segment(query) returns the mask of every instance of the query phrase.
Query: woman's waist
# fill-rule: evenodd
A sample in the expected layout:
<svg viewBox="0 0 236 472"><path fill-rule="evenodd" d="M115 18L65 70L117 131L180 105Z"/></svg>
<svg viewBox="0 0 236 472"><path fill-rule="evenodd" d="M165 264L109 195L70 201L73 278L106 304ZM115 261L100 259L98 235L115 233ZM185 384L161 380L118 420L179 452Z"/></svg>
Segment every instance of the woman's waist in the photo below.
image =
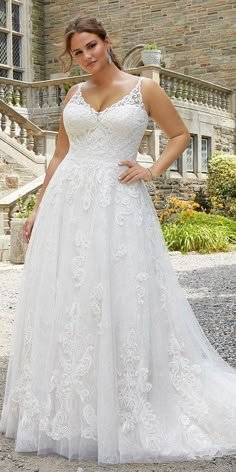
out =
<svg viewBox="0 0 236 472"><path fill-rule="evenodd" d="M137 157L137 153L121 153L117 155L104 154L103 156L92 153L82 153L73 151L68 152L64 160L71 161L79 165L88 166L94 165L95 166L99 166L117 167L121 161L129 161L136 162Z"/></svg>

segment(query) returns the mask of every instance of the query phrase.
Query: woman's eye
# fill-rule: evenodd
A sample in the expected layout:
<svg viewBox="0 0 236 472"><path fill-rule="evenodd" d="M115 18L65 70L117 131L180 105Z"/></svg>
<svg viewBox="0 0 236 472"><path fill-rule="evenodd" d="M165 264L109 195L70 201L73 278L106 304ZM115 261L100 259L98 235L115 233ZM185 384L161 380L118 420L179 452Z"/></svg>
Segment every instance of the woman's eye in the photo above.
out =
<svg viewBox="0 0 236 472"><path fill-rule="evenodd" d="M94 43L90 45L89 48L92 48L96 46L96 43Z"/></svg>
<svg viewBox="0 0 236 472"><path fill-rule="evenodd" d="M76 51L75 54L76 57L77 55L81 54L81 51Z"/></svg>

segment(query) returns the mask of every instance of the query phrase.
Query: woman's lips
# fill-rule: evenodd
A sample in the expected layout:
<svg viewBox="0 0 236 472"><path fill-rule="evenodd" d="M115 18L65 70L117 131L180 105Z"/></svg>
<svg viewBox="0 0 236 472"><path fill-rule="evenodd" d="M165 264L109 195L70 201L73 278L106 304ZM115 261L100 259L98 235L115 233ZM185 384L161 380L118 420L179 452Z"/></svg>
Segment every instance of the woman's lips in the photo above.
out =
<svg viewBox="0 0 236 472"><path fill-rule="evenodd" d="M98 61L93 61L89 63L88 66L88 67L93 65Z"/></svg>

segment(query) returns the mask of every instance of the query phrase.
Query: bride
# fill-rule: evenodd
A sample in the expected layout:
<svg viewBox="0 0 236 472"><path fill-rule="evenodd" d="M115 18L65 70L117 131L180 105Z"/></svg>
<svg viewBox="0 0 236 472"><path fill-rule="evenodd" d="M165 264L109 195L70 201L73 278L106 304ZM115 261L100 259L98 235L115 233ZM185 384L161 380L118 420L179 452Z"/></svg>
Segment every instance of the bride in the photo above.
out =
<svg viewBox="0 0 236 472"><path fill-rule="evenodd" d="M41 455L56 453L71 459L95 460L100 464L140 462L156 462L213 457L236 453L236 371L222 359L207 339L182 291L171 265L158 220L144 182L157 178L174 162L187 146L190 138L188 130L162 88L153 80L128 74L122 70L111 47L109 37L101 23L94 18L76 17L66 28L64 54L90 74L89 80L72 86L66 97L60 123L57 145L34 209L24 226L24 236L28 246L16 314L0 428L9 437L14 438L16 452L35 452ZM148 170L136 163L138 149L150 117L154 120L170 139L158 160Z"/></svg>

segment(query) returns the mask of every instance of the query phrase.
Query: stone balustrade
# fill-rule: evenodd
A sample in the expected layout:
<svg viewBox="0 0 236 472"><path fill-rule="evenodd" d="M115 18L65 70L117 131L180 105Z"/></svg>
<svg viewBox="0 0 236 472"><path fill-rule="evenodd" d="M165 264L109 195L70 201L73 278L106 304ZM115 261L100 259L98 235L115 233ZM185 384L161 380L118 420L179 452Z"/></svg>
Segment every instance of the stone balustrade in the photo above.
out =
<svg viewBox="0 0 236 472"><path fill-rule="evenodd" d="M162 69L160 73L160 85L171 99L185 102L189 104L196 104L207 108L219 110L224 112L233 113L233 103L232 98L233 94L231 90L199 79L170 71Z"/></svg>
<svg viewBox="0 0 236 472"><path fill-rule="evenodd" d="M11 142L6 138L14 138L15 145L14 146L13 152L18 150L21 154L22 164L26 163L37 176L44 172L47 166L47 159L50 158L55 147L55 142L57 134L56 132L41 129L4 100L0 99L0 129L2 144L3 148L5 144L5 150L9 152L9 146L12 147L12 140ZM28 163L30 160L30 166Z"/></svg>
<svg viewBox="0 0 236 472"><path fill-rule="evenodd" d="M177 100L181 102L199 106L211 109L217 109L227 113L235 113L234 104L234 95L232 90L200 79L182 74L157 66L152 65L129 69L128 68L127 72L152 78L158 82L172 100ZM48 80L32 83L19 81L0 77L0 99L5 101L8 105L18 108L27 108L31 113L39 109L44 109L60 107L70 86L85 80L90 76L84 75L82 76L64 77L57 79Z"/></svg>

